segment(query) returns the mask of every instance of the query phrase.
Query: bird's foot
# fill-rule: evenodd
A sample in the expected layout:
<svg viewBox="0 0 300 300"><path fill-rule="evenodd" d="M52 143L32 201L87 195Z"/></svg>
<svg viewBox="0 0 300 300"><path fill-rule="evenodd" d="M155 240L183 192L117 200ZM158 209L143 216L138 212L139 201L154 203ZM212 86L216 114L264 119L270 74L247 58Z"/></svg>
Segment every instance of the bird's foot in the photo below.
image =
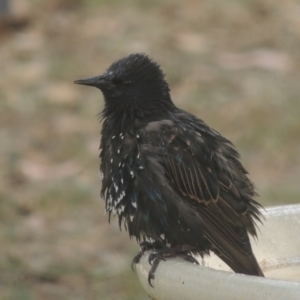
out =
<svg viewBox="0 0 300 300"><path fill-rule="evenodd" d="M174 246L176 247L168 248L164 248L151 253L149 256L148 260L151 267L148 276L148 282L151 287L153 287L152 281L153 281L155 277L155 273L159 264L163 259L164 262L167 258L180 257L186 261L191 262L189 263L199 264L199 262L189 253L191 252L192 248L188 250L185 248L187 246Z"/></svg>
<svg viewBox="0 0 300 300"><path fill-rule="evenodd" d="M137 254L133 259L131 265L132 270L134 270L134 265L138 263L145 252L149 250L157 250L162 249L163 246L161 242L154 242L152 243L150 242L145 241L140 244L140 250Z"/></svg>

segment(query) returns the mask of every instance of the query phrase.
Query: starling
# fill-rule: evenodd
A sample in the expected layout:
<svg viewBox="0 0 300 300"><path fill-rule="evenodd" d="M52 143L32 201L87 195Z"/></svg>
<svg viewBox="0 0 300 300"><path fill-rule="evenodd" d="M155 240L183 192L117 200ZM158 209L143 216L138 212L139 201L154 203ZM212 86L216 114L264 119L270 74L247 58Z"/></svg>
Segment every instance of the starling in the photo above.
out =
<svg viewBox="0 0 300 300"><path fill-rule="evenodd" d="M248 233L256 238L256 221L260 221L259 203L254 200L256 195L253 184L247 176L247 172L240 162L240 157L233 144L199 118L175 106L171 99L169 87L160 66L145 54L134 53L113 63L101 76L78 80L74 83L98 87L104 95L105 105L100 115L103 120L100 154L101 162L100 168L102 183L101 195L105 202L109 218L117 213L120 230L123 225L131 237L135 237L143 249L156 248L149 260L152 265L148 279L150 286L160 259L179 255L190 261L194 261L192 254L205 255L212 251L218 256L235 272L251 275L264 276L252 251ZM143 250L133 261L138 262Z"/></svg>

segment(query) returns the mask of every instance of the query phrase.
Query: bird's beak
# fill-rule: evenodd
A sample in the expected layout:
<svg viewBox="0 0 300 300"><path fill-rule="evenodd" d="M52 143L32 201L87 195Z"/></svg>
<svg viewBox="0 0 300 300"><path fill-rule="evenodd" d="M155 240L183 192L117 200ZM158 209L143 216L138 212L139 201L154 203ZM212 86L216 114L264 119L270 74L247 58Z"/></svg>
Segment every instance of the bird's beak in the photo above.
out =
<svg viewBox="0 0 300 300"><path fill-rule="evenodd" d="M77 84L91 86L97 87L101 89L104 88L108 88L112 85L111 81L106 79L105 77L101 75L101 76L92 77L83 79L75 80L74 83Z"/></svg>

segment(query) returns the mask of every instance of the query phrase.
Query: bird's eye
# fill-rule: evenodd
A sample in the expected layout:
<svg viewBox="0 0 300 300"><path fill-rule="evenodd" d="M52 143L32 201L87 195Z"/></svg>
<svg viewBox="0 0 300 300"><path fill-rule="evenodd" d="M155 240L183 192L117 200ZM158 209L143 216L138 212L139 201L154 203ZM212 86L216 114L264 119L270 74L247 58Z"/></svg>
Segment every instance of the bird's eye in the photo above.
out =
<svg viewBox="0 0 300 300"><path fill-rule="evenodd" d="M118 85L119 85L123 84L123 80L119 78L114 78L111 80L113 84Z"/></svg>
<svg viewBox="0 0 300 300"><path fill-rule="evenodd" d="M129 80L123 81L122 79L118 78L114 78L111 80L113 84L118 86L125 85L127 86L131 84L131 81Z"/></svg>

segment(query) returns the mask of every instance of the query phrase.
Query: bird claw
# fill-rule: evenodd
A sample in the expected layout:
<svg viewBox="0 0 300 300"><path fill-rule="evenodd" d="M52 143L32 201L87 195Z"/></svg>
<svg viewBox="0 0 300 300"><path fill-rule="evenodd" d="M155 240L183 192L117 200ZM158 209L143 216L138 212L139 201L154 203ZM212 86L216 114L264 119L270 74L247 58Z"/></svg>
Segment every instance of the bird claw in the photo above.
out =
<svg viewBox="0 0 300 300"><path fill-rule="evenodd" d="M148 274L148 282L151 287L153 287L153 283L152 283L155 277L155 273L158 266L161 261L166 261L166 258L179 257L180 257L186 261L198 265L199 263L194 257L187 253L181 251L183 251L179 246L178 248L174 247L175 248L167 248L161 249L155 252L153 252L149 255L148 260L148 261L151 266L150 270Z"/></svg>
<svg viewBox="0 0 300 300"><path fill-rule="evenodd" d="M134 270L134 265L140 262L140 260L144 253L149 250L153 250L155 251L149 254L148 261L151 267L148 276L148 282L151 287L153 287L153 281L155 278L155 273L158 266L161 261L166 261L167 258L180 257L186 261L195 264L200 264L194 257L189 254L192 249L191 247L185 248L181 246L176 246L172 248L165 248L163 244L156 242L152 243L144 241L140 245L141 248L137 255L133 259L131 265L132 270Z"/></svg>
<svg viewBox="0 0 300 300"><path fill-rule="evenodd" d="M148 258L148 261L151 266L153 266L153 262L156 260L160 260L161 262L161 260L165 261L166 260L161 252L154 252L150 254Z"/></svg>
<svg viewBox="0 0 300 300"><path fill-rule="evenodd" d="M161 243L156 242L152 243L145 241L140 244L140 250L137 254L133 259L131 263L131 267L133 271L134 269L134 265L140 262L140 260L143 255L146 251L154 249L155 250L160 249L163 247ZM150 255L152 258L152 252L149 256L149 264L152 265L152 260L156 258L155 257L150 261Z"/></svg>
<svg viewBox="0 0 300 300"><path fill-rule="evenodd" d="M163 260L165 261L165 258L164 258L162 253L157 252L155 253L151 253L149 257L152 256L151 259L151 264L149 258L149 262L151 266L150 270L148 274L148 281L149 285L153 288L154 287L151 281L151 280L153 281L155 277L155 273L158 266L162 259Z"/></svg>
<svg viewBox="0 0 300 300"><path fill-rule="evenodd" d="M143 254L144 254L142 250L141 250L136 254L138 255L135 255L131 263L131 268L133 272L134 270L134 265L135 265L140 262L140 260Z"/></svg>
<svg viewBox="0 0 300 300"><path fill-rule="evenodd" d="M154 288L153 284L152 284L151 280L154 280L155 276L155 274L154 273L150 273L149 271L148 278L148 282L151 287Z"/></svg>

